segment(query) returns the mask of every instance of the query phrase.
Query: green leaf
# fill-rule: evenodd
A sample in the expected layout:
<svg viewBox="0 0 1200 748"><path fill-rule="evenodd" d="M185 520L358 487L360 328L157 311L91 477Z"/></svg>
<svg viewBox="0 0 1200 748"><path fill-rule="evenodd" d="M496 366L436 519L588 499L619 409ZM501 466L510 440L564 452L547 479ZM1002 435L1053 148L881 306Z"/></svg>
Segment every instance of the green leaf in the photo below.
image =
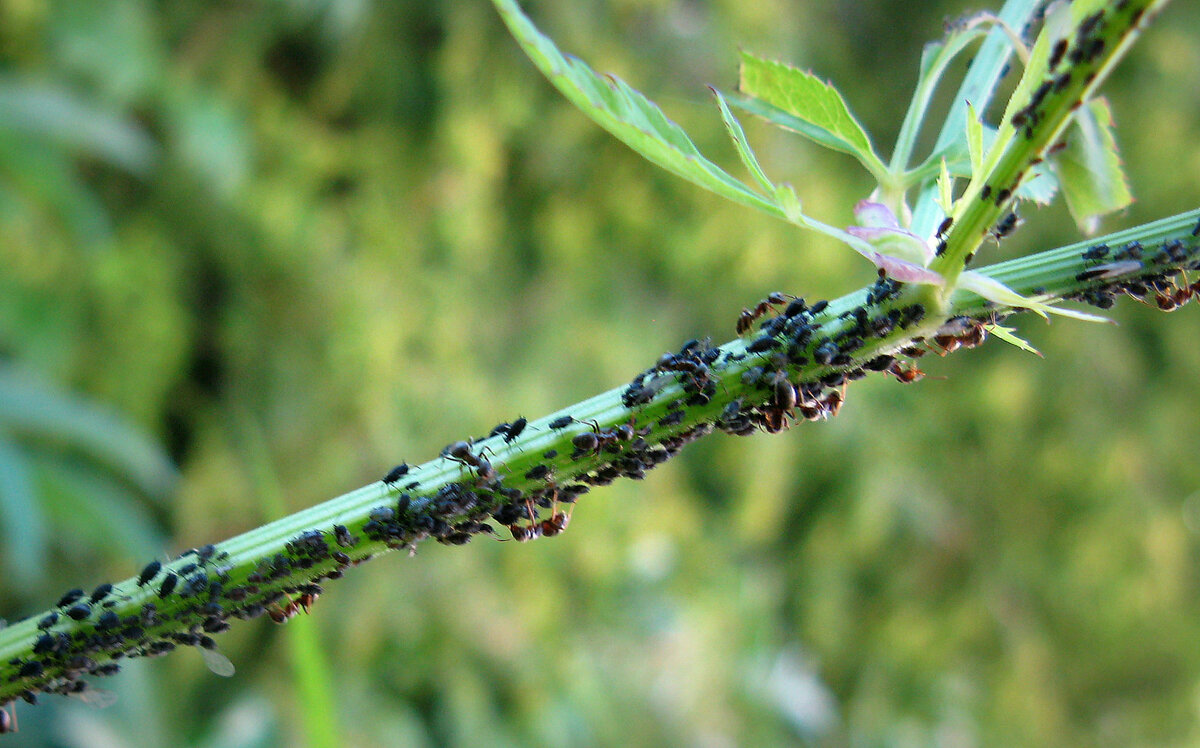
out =
<svg viewBox="0 0 1200 748"><path fill-rule="evenodd" d="M999 281L975 271L967 271L959 275L957 287L971 292L987 300L1016 309L1027 309L1045 318L1049 313L1083 321L1100 322L1113 322L1109 319L1098 315L1053 306L1019 294Z"/></svg>
<svg viewBox="0 0 1200 748"><path fill-rule="evenodd" d="M1043 163L1031 167L1028 178L1022 181L1015 194L1016 199L1031 200L1043 205L1049 204L1057 193L1058 187L1058 180L1048 165ZM971 162L972 154L966 153L968 149L963 141L958 141L939 152L951 175L957 177L971 178L979 167ZM989 125L981 123L982 149L985 153L990 151L997 136L997 130ZM926 168L924 163L921 168Z"/></svg>
<svg viewBox="0 0 1200 748"><path fill-rule="evenodd" d="M693 183L734 201L782 218L785 212L769 199L760 195L704 157L683 130L642 94L614 76L599 76L579 59L563 54L521 11L515 0L492 0L497 10L522 49L557 89L595 122L651 162Z"/></svg>
<svg viewBox="0 0 1200 748"><path fill-rule="evenodd" d="M1094 99L1077 111L1066 137L1066 148L1058 153L1052 162L1071 213L1082 231L1093 235L1098 227L1099 217L1124 208L1131 204L1132 197L1119 155L1112 129L1113 123L1111 111L1105 99Z"/></svg>
<svg viewBox="0 0 1200 748"><path fill-rule="evenodd" d="M851 113L839 92L829 84L809 73L782 63L763 59L742 51L739 90L757 101L758 106L749 109L775 123L793 130L827 147L854 155L874 175L886 174L886 168L874 152L867 134Z"/></svg>
<svg viewBox="0 0 1200 748"><path fill-rule="evenodd" d="M1041 357L1044 357L1038 350L1033 347L1026 341L1015 334L1015 328L1006 327L998 324L988 324L983 327L990 334L1003 341L1020 349Z"/></svg>
<svg viewBox="0 0 1200 748"><path fill-rule="evenodd" d="M971 178L980 176L983 154L983 129L978 113L972 104L968 103L966 117L966 134L971 170Z"/></svg>
<svg viewBox="0 0 1200 748"><path fill-rule="evenodd" d="M710 87L718 103L724 124L735 145L743 163L768 194L775 194L776 187L766 175L747 141L743 128L731 111L725 99L717 89Z"/></svg>
<svg viewBox="0 0 1200 748"><path fill-rule="evenodd" d="M108 553L135 558L149 558L161 553L167 541L140 500L123 485L103 474L80 464L77 460L54 455L43 455L38 458L37 473L48 516L59 537L70 538L88 547L101 549Z"/></svg>
<svg viewBox="0 0 1200 748"><path fill-rule="evenodd" d="M803 215L800 201L791 185L786 183L777 187L774 193L776 201L783 211L786 220L795 224L809 226L810 221L806 221Z"/></svg>
<svg viewBox="0 0 1200 748"><path fill-rule="evenodd" d="M1031 200L1041 205L1047 205L1052 202L1059 189L1059 181L1048 167L1044 163L1030 168L1029 177L1022 181L1015 194L1016 199Z"/></svg>
<svg viewBox="0 0 1200 748"><path fill-rule="evenodd" d="M952 212L953 200L953 180L948 169L946 158L940 159L940 167L937 179L938 197L934 199L944 214L949 214Z"/></svg>

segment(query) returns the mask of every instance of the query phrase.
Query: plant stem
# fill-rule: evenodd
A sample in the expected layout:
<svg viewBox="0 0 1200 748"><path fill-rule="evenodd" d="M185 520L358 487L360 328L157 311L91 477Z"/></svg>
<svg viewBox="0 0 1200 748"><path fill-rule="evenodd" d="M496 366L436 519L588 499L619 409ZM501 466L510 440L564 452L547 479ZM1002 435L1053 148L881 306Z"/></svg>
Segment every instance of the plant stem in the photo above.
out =
<svg viewBox="0 0 1200 748"><path fill-rule="evenodd" d="M817 421L836 414L846 383L941 330L948 319L962 315L987 322L1012 312L961 290L945 301L929 286L891 286L882 281L830 303L825 310L769 319L762 324L781 328L775 336L757 331L717 348L693 340L679 354L669 354L626 386L614 389L529 424L510 440L504 432L447 449L462 461L443 455L411 470L392 487L379 481L220 543L182 554L139 586L137 577L115 584L111 591L65 603L0 631L0 704L40 692L69 693L86 688L85 674L110 674L121 657L162 655L179 644L213 645L207 636L227 629L232 621L273 611L280 619L313 601L323 581L338 578L345 569L390 550L409 549L431 537L445 544L465 544L491 517L521 533L532 527L553 535L560 508L593 486L605 485L620 477L643 478L646 471L675 455L686 444L717 429L739 434L780 430L787 425L787 391L798 400L794 408ZM1200 267L1200 250L1194 237L1198 210L1128 231L985 268L986 274L1045 301L1082 295L1103 307L1117 290L1163 282L1181 269ZM1113 253L1098 260L1083 254L1098 244L1110 244ZM1139 241L1140 260L1117 246ZM176 579L174 589L162 594L167 574ZM538 506L552 511L550 518L532 517Z"/></svg>
<svg viewBox="0 0 1200 748"><path fill-rule="evenodd" d="M992 29L972 61L966 75L955 96L933 148L934 153L942 151L961 138L964 132L968 101L979 111L985 111L991 100L1013 52L1011 45L1002 27ZM914 207L911 229L920 236L930 236L940 221L946 216L936 206L937 185L930 181L921 191ZM1014 28L1024 28L1033 22L1036 11L1042 5L1038 0L1007 0L998 15L1000 20Z"/></svg>
<svg viewBox="0 0 1200 748"><path fill-rule="evenodd" d="M1025 107L1005 117L992 148L994 166L975 177L958 203L965 206L956 211L955 221L947 233L945 251L932 262L931 268L945 277L947 288L953 288L958 275L1014 200L1014 195L1031 168L1043 159L1052 145L1059 140L1074 113L1111 71L1138 34L1141 24L1165 5L1166 0L1112 0L1093 15L1086 18L1069 37L1069 45L1061 61L1068 63L1060 73L1051 64L1037 87L1030 91L1030 100L1017 102ZM1037 61L1031 61L1030 73L1037 73Z"/></svg>

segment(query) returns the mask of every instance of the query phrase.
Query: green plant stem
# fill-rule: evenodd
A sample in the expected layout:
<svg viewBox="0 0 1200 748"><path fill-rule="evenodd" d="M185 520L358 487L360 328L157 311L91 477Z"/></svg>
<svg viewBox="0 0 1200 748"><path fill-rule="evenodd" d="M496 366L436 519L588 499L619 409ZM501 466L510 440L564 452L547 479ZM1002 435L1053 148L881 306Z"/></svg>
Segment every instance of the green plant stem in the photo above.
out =
<svg viewBox="0 0 1200 748"><path fill-rule="evenodd" d="M391 550L410 549L432 536L456 545L480 530L451 530L466 520L485 519L501 505L531 506L557 491L562 498L571 486L603 485L621 476L638 478L689 442L718 428L733 431L733 422L753 416L761 423L773 406L779 371L792 383L819 389L819 382L895 353L937 333L948 318L964 315L987 321L1011 312L961 290L940 305L932 287L905 287L886 301L867 304L868 288L838 299L811 320L812 338L785 355L779 351L750 354L747 349L762 333L725 343L710 368L711 398L688 393L698 385L696 372L661 369L641 378L642 388L619 387L533 422L508 444L501 435L477 440L470 447L471 460L487 459L500 480L477 474L486 471L441 456L413 469L398 484L420 483L408 490L377 482L227 540L206 553L188 553L169 563L148 584L139 587L135 578L118 583L78 621L66 616L66 608L54 608L0 630L0 702L6 703L25 693L66 692L86 686L81 677L122 657L158 655L205 632L218 633L235 619L253 617L264 605L286 610L293 596L315 591L307 585L335 578L350 566ZM988 267L984 272L1016 289L1048 301L1079 294L1102 298L1127 281L1165 278L1183 268L1200 267L1200 248L1193 233L1200 210L1091 241ZM860 341L839 366L816 364L814 349L855 326L855 313L879 320L892 311L910 309L923 304L924 319ZM1135 240L1142 243L1142 260L1102 263L1082 257L1085 249L1103 242L1115 247ZM608 449L575 449L572 440L623 426L639 430L638 437L610 440ZM164 596L158 593L166 572L181 575L176 590ZM339 524L357 539L352 543L337 542ZM567 426L551 429L552 421L570 415ZM49 615L56 619L43 632L37 624ZM105 626L99 616L114 613L116 622ZM184 575L181 568L192 563L200 567ZM631 403L631 392L647 393Z"/></svg>
<svg viewBox="0 0 1200 748"><path fill-rule="evenodd" d="M1061 137L1075 111L1108 75L1136 37L1142 24L1166 4L1166 0L1114 0L1105 4L1088 29L1072 30L1064 60L1069 62L1062 71L1048 70L1036 88L1043 94L1018 104L1029 104L1020 123L1016 121L1016 114L1005 114L1011 119L1001 123L994 149L1004 147L992 168L973 180L959 202L966 205L956 213L955 221L946 237L946 247L942 255L933 261L931 268L946 278L946 288L953 288L958 275L1014 200L1014 195L1033 166L1043 160L1051 146Z"/></svg>
<svg viewBox="0 0 1200 748"><path fill-rule="evenodd" d="M934 145L933 153L942 152L963 136L968 101L979 111L985 111L1010 60L1013 50L1003 27L993 28L975 56L957 92ZM913 209L912 230L920 236L930 236L945 214L936 206L937 185L931 181L920 192ZM1034 15L1041 4L1038 0L1008 0L997 15L1000 20L1014 28L1024 28L1033 21Z"/></svg>

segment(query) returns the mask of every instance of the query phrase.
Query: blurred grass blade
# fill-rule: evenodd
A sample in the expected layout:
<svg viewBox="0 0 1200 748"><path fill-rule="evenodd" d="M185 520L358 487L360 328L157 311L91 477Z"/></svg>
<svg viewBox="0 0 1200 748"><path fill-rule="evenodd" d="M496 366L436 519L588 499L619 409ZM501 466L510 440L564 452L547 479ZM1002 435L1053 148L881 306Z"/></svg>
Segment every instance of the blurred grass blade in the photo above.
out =
<svg viewBox="0 0 1200 748"><path fill-rule="evenodd" d="M1090 235L1097 230L1100 217L1127 207L1133 200L1122 165L1113 131L1112 113L1105 99L1099 98L1090 101L1076 112L1071 126L1066 135L1066 148L1054 156L1053 167L1063 190L1070 212L1083 232Z"/></svg>
<svg viewBox="0 0 1200 748"><path fill-rule="evenodd" d="M44 84L9 79L0 79L0 128L6 128L57 143L81 154L105 161L140 175L148 173L156 160L156 147L147 133L119 115L83 101L67 90Z"/></svg>
<svg viewBox="0 0 1200 748"><path fill-rule="evenodd" d="M599 76L579 59L562 53L521 11L515 0L493 0L502 18L523 50L556 88L582 111L606 130L651 162L695 184L738 203L759 209L778 217L785 217L783 210L704 157L681 127L669 119L656 104L615 76Z"/></svg>
<svg viewBox="0 0 1200 748"><path fill-rule="evenodd" d="M875 176L886 175L886 168L874 152L866 132L850 111L840 93L830 84L810 73L782 63L764 59L743 51L741 57L739 91L769 106L757 108L771 121L793 130L827 147L853 155ZM768 116L773 110L789 115L789 120Z"/></svg>
<svg viewBox="0 0 1200 748"><path fill-rule="evenodd" d="M43 497L47 513L51 515L55 527L62 537L77 541L84 547L112 549L116 545L123 555L144 559L160 556L169 542L142 507L137 496L103 475L64 457L41 457L38 462L40 483L44 486Z"/></svg>
<svg viewBox="0 0 1200 748"><path fill-rule="evenodd" d="M73 395L54 391L30 377L24 376L9 368L0 367L0 425L17 435L41 439L81 451L112 469L118 476L133 483L150 497L162 499L173 490L177 475L175 468L160 448L112 414Z"/></svg>
<svg viewBox="0 0 1200 748"><path fill-rule="evenodd" d="M29 590L42 582L44 578L46 554L45 522L34 488L33 472L25 455L4 431L0 430L0 516L4 517L0 525L0 534L4 539L4 554L9 563L5 565L12 583L21 590Z"/></svg>
<svg viewBox="0 0 1200 748"><path fill-rule="evenodd" d="M337 713L337 694L319 637L319 628L314 620L305 614L290 621L285 634L298 687L302 718L302 731L310 748L336 748L341 744ZM245 457L253 486L268 520L287 516L288 512L282 498L282 490L259 425L250 413L241 410L235 419L242 453Z"/></svg>

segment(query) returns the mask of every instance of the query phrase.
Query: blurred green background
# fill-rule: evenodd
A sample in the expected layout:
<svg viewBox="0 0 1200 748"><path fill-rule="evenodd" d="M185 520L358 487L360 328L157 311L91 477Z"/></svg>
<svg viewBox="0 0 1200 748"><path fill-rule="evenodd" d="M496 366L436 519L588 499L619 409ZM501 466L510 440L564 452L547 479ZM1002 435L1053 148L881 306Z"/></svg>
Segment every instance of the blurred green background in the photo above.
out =
<svg viewBox="0 0 1200 748"><path fill-rule="evenodd" d="M522 414L533 418L623 383L660 353L695 335L729 339L738 310L773 290L833 297L873 280L873 268L835 245L715 198L645 163L568 106L522 56L488 3L344 0L198 2L6 0L0 11L0 612L11 620L47 607L64 589L132 575L147 559L234 535L276 516L373 482L395 462L428 460L446 443ZM1194 384L1200 357L1196 309L1164 315L1128 302L1112 311L1119 327L1021 320L1045 361L997 344L927 364L931 378L908 388L881 377L855 384L841 418L772 437L706 439L641 483L623 483L585 497L566 536L521 546L480 540L465 548L423 547L415 559L387 556L332 584L312 613L282 628L260 621L237 626L220 644L239 669L229 682L212 676L193 652L133 665L100 685L119 697L107 710L55 697L36 709L18 704L21 731L9 745L298 745L328 733L353 746L488 745L1193 745L1200 742L1200 430ZM740 173L704 84L734 88L738 46L808 67L835 80L885 153L900 123L921 47L964 2L571 0L530 3L530 15L566 49L648 93L719 162ZM1120 228L1197 207L1200 141L1200 5L1175 2L1107 85L1138 203L1104 227ZM811 214L840 225L871 186L850 160L746 122L770 174L794 183ZM1062 205L1038 213L987 262L1079 238ZM299 687L291 639L316 634L329 678Z"/></svg>

